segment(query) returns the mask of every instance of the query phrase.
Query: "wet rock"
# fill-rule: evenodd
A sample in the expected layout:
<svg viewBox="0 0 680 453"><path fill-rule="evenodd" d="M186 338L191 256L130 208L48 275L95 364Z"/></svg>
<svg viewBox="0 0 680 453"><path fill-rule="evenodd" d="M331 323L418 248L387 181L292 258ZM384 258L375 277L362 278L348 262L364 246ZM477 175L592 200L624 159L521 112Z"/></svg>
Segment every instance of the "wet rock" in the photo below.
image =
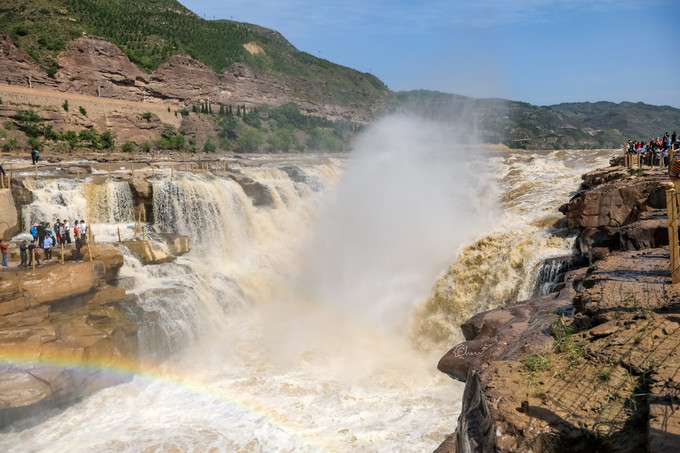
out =
<svg viewBox="0 0 680 453"><path fill-rule="evenodd" d="M143 240L136 241L123 241L122 244L130 249L131 252L144 264L159 264L174 261L176 257L164 251L154 242Z"/></svg>
<svg viewBox="0 0 680 453"><path fill-rule="evenodd" d="M253 206L274 206L274 199L269 188L265 185L245 176L233 173L229 176L240 185L244 191L252 200Z"/></svg>

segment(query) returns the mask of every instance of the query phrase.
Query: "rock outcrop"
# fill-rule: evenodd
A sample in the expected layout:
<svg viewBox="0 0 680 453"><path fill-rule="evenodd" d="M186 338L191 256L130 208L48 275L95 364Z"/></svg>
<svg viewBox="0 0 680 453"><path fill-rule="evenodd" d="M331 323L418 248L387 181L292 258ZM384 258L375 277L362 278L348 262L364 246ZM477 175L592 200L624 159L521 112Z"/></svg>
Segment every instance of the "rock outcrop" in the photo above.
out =
<svg viewBox="0 0 680 453"><path fill-rule="evenodd" d="M8 240L14 234L18 231L19 224L18 215L10 189L0 189L0 239Z"/></svg>
<svg viewBox="0 0 680 453"><path fill-rule="evenodd" d="M584 189L561 210L567 215L570 227L581 230L580 250L590 258L590 265L570 271L563 282L549 295L478 314L462 325L465 342L454 347L440 361L438 368L452 377L466 382L463 406L456 430L438 449L438 453L453 452L523 451L544 452L640 451L665 452L680 449L680 359L675 352L680 346L680 286L671 284L668 249L663 246L664 177L660 171L640 178L630 178L624 169L612 168L590 174L584 178Z"/></svg>
<svg viewBox="0 0 680 453"><path fill-rule="evenodd" d="M48 77L26 52L16 47L7 35L0 31L0 80L7 80L15 86L29 87L29 74L33 88L98 97L104 102L112 99L147 103L151 111L160 115L162 111L152 109L153 104L171 106L173 110L206 102L225 105L244 105L248 108L264 104L278 106L291 102L297 103L303 113L331 120L348 120L354 123L366 124L370 119L372 112L368 109L315 102L300 94L282 79L259 73L242 64L235 64L218 74L204 64L186 55L175 55L150 74L143 73L118 47L102 38L85 35L70 42L67 47L57 58L58 69L54 79ZM160 118L165 122L172 123L172 118Z"/></svg>
<svg viewBox="0 0 680 453"><path fill-rule="evenodd" d="M126 366L137 357L137 325L124 314L123 306L129 302L124 289L110 285L123 263L123 256L113 248L93 245L91 249L93 261L46 264L34 270L24 270L13 267L0 273L0 420L0 426L50 407L76 400L101 388L126 379L126 375L109 372L109 367Z"/></svg>

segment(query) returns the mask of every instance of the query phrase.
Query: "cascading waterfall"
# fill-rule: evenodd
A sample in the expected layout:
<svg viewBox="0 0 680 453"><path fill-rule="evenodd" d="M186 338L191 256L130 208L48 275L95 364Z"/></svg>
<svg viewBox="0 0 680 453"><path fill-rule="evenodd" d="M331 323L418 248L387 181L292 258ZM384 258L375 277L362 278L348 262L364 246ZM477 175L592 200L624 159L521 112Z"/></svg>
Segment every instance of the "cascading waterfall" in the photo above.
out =
<svg viewBox="0 0 680 453"><path fill-rule="evenodd" d="M575 152L490 154L478 149L461 151L433 124L393 117L379 123L366 134L348 160L321 156L267 156L232 167L267 190L272 203L257 207L236 181L209 175L183 175L172 180L162 175L152 182L156 225L148 237L160 241L157 231L187 234L194 242L192 251L171 263L144 266L127 251L120 278L143 312L139 335L143 356L155 362L130 382L103 390L68 408L27 423L18 422L0 435L0 449L7 451L288 451L431 451L454 429L463 387L434 370L437 360L457 338L457 323L478 310L530 296L536 285L532 277L545 257L568 254L573 240L554 226L558 207L578 185L578 174L602 164L604 157ZM117 212L108 189L125 193L125 188L97 188L88 192L75 182L57 181L31 187L37 198L23 218L80 218L88 212L102 224L131 222L127 207ZM173 354L170 359L157 364L162 349ZM95 199L102 207L90 210Z"/></svg>
<svg viewBox="0 0 680 453"><path fill-rule="evenodd" d="M535 295L540 277L539 269L545 259L571 254L575 237L556 224L562 217L557 208L568 199L578 187L581 174L591 169L606 166L611 154L610 150L567 150L537 152L514 152L502 153L489 161L499 179L498 183L503 195L497 225L487 235L465 247L448 269L440 275L428 300L419 307L411 335L415 344L423 348L443 347L463 340L458 326L477 312L529 298Z"/></svg>
<svg viewBox="0 0 680 453"><path fill-rule="evenodd" d="M89 223L114 224L134 221L133 197L129 184L125 181L112 181L106 180L101 182L79 181L71 179L53 179L43 180L25 179L24 184L32 192L34 200L30 205L24 207L22 211L22 221L24 226L29 226L36 222L48 222L53 223L57 219L73 221L78 220L85 220Z"/></svg>

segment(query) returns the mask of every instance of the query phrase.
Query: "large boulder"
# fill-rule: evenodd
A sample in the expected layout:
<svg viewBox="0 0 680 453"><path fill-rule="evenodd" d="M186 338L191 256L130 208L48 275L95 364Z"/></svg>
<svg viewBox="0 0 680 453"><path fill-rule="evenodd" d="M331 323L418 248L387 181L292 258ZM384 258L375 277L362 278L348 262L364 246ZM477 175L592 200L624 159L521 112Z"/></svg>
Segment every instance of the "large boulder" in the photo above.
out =
<svg viewBox="0 0 680 453"><path fill-rule="evenodd" d="M18 213L10 189L0 189L0 239L9 240L19 229L19 222Z"/></svg>

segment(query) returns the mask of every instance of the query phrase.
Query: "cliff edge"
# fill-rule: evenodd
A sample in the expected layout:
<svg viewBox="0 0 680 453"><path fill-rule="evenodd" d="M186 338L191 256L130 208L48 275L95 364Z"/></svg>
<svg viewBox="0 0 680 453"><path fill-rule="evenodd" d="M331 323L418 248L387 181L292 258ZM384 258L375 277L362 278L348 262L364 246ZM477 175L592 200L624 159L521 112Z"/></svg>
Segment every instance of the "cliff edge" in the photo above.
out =
<svg viewBox="0 0 680 453"><path fill-rule="evenodd" d="M579 230L577 260L585 261L589 265L569 271L549 295L478 314L461 326L466 341L452 348L439 362L438 368L453 378L466 382L462 411L455 432L437 449L438 453L508 451L554 452L631 451L668 452L680 449L680 325L680 286L671 284L665 199L666 172L661 169L647 170L648 175L634 176L622 167L612 167L585 174L582 190L562 208L570 229Z"/></svg>

